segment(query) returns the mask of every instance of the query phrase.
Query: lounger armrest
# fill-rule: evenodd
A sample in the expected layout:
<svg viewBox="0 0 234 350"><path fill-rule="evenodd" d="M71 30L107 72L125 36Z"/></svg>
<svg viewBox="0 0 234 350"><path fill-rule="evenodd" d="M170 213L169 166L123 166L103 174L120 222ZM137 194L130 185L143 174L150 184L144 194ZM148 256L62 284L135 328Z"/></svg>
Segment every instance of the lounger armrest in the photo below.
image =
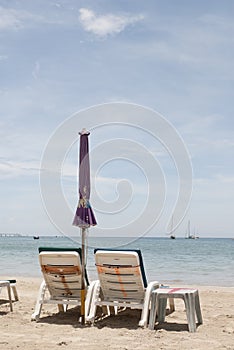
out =
<svg viewBox="0 0 234 350"><path fill-rule="evenodd" d="M144 306L142 310L141 319L139 322L139 327L146 327L148 322L148 318L150 305L150 302L152 291L158 288L159 288L160 284L158 281L153 281L148 284L148 285L145 292Z"/></svg>
<svg viewBox="0 0 234 350"><path fill-rule="evenodd" d="M89 313L88 313L86 318L86 322L89 323L93 324L94 323L95 315L96 315L97 303L99 299L100 293L100 282L99 280L95 280L92 284L92 297L90 303Z"/></svg>
<svg viewBox="0 0 234 350"><path fill-rule="evenodd" d="M46 285L45 281L43 280L41 283L39 290L38 295L34 312L31 316L31 321L38 321L40 316L42 305L43 300L46 289L47 288Z"/></svg>

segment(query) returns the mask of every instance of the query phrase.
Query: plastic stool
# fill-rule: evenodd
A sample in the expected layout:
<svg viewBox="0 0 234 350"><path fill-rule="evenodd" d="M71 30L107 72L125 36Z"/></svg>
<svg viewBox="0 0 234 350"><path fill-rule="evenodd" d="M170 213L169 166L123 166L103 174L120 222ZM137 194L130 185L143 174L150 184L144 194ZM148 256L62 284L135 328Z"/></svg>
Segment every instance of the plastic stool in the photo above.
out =
<svg viewBox="0 0 234 350"><path fill-rule="evenodd" d="M171 288L167 289L163 288L158 288L152 292L151 303L151 307L149 323L149 329L153 330L155 323L157 314L157 319L159 323L164 322L165 318L167 298L168 299L180 298L184 300L186 311L188 323L188 327L190 332L196 332L196 324L195 315L199 324L203 324L200 305L199 296L198 290L194 289L184 288Z"/></svg>
<svg viewBox="0 0 234 350"><path fill-rule="evenodd" d="M8 281L0 281L0 288L5 287L7 288L9 301L10 305L10 310L13 311L13 308L11 294L11 289L10 282Z"/></svg>

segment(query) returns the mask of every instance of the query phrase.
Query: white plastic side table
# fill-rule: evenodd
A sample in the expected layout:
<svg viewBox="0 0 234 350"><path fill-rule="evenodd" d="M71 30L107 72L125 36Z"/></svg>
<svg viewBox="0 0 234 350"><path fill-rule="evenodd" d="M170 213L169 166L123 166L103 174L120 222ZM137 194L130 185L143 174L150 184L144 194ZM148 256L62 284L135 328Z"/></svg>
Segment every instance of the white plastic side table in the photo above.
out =
<svg viewBox="0 0 234 350"><path fill-rule="evenodd" d="M199 294L197 289L182 288L158 288L152 292L151 303L151 307L149 323L149 329L153 330L155 325L156 320L156 316L159 323L164 322L165 320L166 309L167 299L180 298L184 300L186 311L188 323L189 332L196 332L196 317L199 325L203 323L201 311L199 298Z"/></svg>
<svg viewBox="0 0 234 350"><path fill-rule="evenodd" d="M6 287L8 292L8 296L10 305L10 310L13 311L13 307L12 303L11 292L10 282L8 281L0 281L0 290L2 287Z"/></svg>

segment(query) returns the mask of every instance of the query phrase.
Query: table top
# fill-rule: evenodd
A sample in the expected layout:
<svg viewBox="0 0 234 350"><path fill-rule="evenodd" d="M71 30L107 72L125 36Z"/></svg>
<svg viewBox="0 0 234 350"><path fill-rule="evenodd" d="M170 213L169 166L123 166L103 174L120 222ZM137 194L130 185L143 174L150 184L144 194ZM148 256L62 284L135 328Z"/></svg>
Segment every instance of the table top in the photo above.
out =
<svg viewBox="0 0 234 350"><path fill-rule="evenodd" d="M151 292L157 294L189 294L198 292L198 290L197 289L185 288L184 287L176 288L161 287Z"/></svg>
<svg viewBox="0 0 234 350"><path fill-rule="evenodd" d="M9 281L1 280L0 283L0 287L2 287L10 285L10 282Z"/></svg>

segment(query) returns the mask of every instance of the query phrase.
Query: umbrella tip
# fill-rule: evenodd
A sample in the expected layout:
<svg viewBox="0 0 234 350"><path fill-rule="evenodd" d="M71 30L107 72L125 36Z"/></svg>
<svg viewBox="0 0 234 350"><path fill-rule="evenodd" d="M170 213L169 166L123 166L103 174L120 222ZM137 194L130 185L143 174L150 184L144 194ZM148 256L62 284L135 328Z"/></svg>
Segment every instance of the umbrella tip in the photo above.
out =
<svg viewBox="0 0 234 350"><path fill-rule="evenodd" d="M89 134L89 133L86 128L83 128L79 133L80 135Z"/></svg>

